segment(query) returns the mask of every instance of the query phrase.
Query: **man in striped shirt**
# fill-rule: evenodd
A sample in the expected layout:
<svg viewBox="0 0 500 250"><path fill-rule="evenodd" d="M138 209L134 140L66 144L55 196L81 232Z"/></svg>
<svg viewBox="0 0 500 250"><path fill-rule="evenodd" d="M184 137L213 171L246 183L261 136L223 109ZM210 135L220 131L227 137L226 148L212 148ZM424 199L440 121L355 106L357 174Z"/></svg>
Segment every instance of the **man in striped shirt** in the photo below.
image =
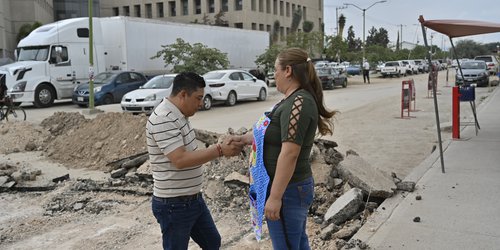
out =
<svg viewBox="0 0 500 250"><path fill-rule="evenodd" d="M153 213L161 228L164 249L187 249L190 237L203 249L219 249L221 244L221 238L209 211L200 192L203 180L203 171L202 164L221 156L234 156L241 152L243 144L233 139L198 150L194 131L188 119L195 114L201 105L204 94L205 80L195 73L185 72L177 75L174 79L171 94L158 105L150 116L146 128L147 145L154 181L152 204Z"/></svg>

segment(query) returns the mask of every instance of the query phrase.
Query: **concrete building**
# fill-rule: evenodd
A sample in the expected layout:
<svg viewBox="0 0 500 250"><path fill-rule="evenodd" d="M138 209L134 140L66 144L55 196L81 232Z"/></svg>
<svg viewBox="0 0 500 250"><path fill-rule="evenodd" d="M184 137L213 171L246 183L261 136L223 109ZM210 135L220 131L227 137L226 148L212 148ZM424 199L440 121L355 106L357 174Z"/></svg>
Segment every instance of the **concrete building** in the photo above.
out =
<svg viewBox="0 0 500 250"><path fill-rule="evenodd" d="M224 19L229 27L233 27L252 30L258 30L272 32L275 21L279 21L279 38L282 42L290 31L293 13L297 8L302 10L302 20L310 21L314 23L314 27L313 31L318 31L322 30L323 22L323 0L214 0L168 0L164 1L152 0L101 0L101 16L128 16L157 19L168 21L182 22L187 23L214 23L214 16L220 12L220 10L224 11ZM299 24L299 31L303 27Z"/></svg>
<svg viewBox="0 0 500 250"><path fill-rule="evenodd" d="M0 0L0 58L9 58L14 59L14 51L17 45L17 35L21 27L25 24L32 24L37 21L43 24L53 22L53 0Z"/></svg>

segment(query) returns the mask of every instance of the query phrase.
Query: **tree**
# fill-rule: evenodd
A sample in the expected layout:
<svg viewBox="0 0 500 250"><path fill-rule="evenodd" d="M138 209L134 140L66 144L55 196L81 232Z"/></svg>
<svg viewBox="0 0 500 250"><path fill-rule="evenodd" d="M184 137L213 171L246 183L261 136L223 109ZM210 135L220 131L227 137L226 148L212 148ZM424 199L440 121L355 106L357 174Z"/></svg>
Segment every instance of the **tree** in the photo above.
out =
<svg viewBox="0 0 500 250"><path fill-rule="evenodd" d="M215 15L214 16L214 26L220 26L227 27L229 26L228 21L224 19L225 17L225 13L222 9Z"/></svg>
<svg viewBox="0 0 500 250"><path fill-rule="evenodd" d="M353 26L348 27L347 38L348 51L359 51L361 48L362 42L358 37L356 40L355 35L353 28Z"/></svg>
<svg viewBox="0 0 500 250"><path fill-rule="evenodd" d="M300 8L299 8L295 10L292 15L292 20L290 29L290 33L292 33L296 32L299 26L300 22L302 18L302 12Z"/></svg>
<svg viewBox="0 0 500 250"><path fill-rule="evenodd" d="M489 54L491 54L487 48L487 47L476 42L472 40L466 39L467 40L462 40L457 42L455 46L457 56L453 58L473 58L478 55Z"/></svg>
<svg viewBox="0 0 500 250"><path fill-rule="evenodd" d="M43 25L39 22L35 22L32 24L24 24L21 26L17 35L17 44L21 40L27 36L34 30Z"/></svg>
<svg viewBox="0 0 500 250"><path fill-rule="evenodd" d="M346 19L344 15L342 13L339 18L338 25L339 23L339 28L337 36L342 37L344 28L345 28Z"/></svg>
<svg viewBox="0 0 500 250"><path fill-rule="evenodd" d="M368 36L366 38L366 46L368 46L376 44L375 39L376 36L378 31L372 26L370 30L368 32Z"/></svg>
<svg viewBox="0 0 500 250"><path fill-rule="evenodd" d="M308 33L312 31L314 27L314 23L310 21L304 21L302 27L302 28L304 32Z"/></svg>
<svg viewBox="0 0 500 250"><path fill-rule="evenodd" d="M266 72L273 70L275 61L279 52L284 48L280 45L274 44L269 47L263 54L259 55L255 61L256 65L263 65L265 69Z"/></svg>
<svg viewBox="0 0 500 250"><path fill-rule="evenodd" d="M279 39L280 29L280 24L279 20L275 20L274 24L273 24L272 39L272 44L273 44L277 43Z"/></svg>
<svg viewBox="0 0 500 250"><path fill-rule="evenodd" d="M211 25L211 22L209 17L205 12L202 19L202 24L207 25Z"/></svg>
<svg viewBox="0 0 500 250"><path fill-rule="evenodd" d="M226 52L224 53L217 49L213 48L208 48L207 46L200 43L196 43L192 45L186 42L182 38L177 38L176 43L168 45L162 45L162 50L158 51L156 55L150 58L152 59L161 58L165 61L165 67L172 65L173 69L172 71L176 73L186 71L191 71L199 74L203 74L209 71L220 69L224 69L228 67L229 63Z"/></svg>
<svg viewBox="0 0 500 250"><path fill-rule="evenodd" d="M323 47L323 37L324 39L323 33L319 32L312 32L308 33L302 32L296 32L288 35L287 38L287 46L292 47L298 47L303 49L307 51L312 58L317 56L317 55L322 53Z"/></svg>
<svg viewBox="0 0 500 250"><path fill-rule="evenodd" d="M399 46L400 42L399 44L400 37L399 39L399 32L398 30L397 36L396 47L396 51L399 51L400 47Z"/></svg>
<svg viewBox="0 0 500 250"><path fill-rule="evenodd" d="M345 59L343 55L345 55L347 51L347 43L339 36L326 36L326 43L324 51L327 58L332 58L336 61L339 62Z"/></svg>

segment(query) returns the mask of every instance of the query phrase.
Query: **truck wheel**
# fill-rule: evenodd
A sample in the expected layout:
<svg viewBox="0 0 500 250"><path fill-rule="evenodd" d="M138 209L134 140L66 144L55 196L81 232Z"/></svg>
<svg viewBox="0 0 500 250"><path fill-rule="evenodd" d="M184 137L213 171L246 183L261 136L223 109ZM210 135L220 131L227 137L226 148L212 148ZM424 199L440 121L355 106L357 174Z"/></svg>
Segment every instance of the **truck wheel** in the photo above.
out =
<svg viewBox="0 0 500 250"><path fill-rule="evenodd" d="M265 101L267 97L267 94L265 89L263 88L261 88L260 92L259 90L259 95L258 100L261 101Z"/></svg>
<svg viewBox="0 0 500 250"><path fill-rule="evenodd" d="M203 110L207 110L211 109L212 103L212 98L208 95L206 95L203 99L203 101L201 109Z"/></svg>
<svg viewBox="0 0 500 250"><path fill-rule="evenodd" d="M106 94L103 99L102 104L105 105L112 104L114 100L112 95L110 94Z"/></svg>
<svg viewBox="0 0 500 250"><path fill-rule="evenodd" d="M236 93L233 91L231 91L228 95L226 102L226 105L230 106L234 106L236 104L237 98Z"/></svg>
<svg viewBox="0 0 500 250"><path fill-rule="evenodd" d="M347 87L347 79L344 79L343 84L342 82L342 87L345 88Z"/></svg>
<svg viewBox="0 0 500 250"><path fill-rule="evenodd" d="M50 85L46 84L41 84L36 88L35 92L34 101L34 105L38 108L47 107L52 106L53 103L55 98L55 92L53 88Z"/></svg>

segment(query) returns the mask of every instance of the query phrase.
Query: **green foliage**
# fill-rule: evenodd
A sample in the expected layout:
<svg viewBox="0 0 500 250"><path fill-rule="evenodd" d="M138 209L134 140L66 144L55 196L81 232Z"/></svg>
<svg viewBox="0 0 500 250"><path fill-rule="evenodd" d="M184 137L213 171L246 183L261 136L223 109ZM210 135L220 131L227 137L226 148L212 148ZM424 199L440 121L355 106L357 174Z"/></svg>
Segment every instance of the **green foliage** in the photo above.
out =
<svg viewBox="0 0 500 250"><path fill-rule="evenodd" d="M341 14L338 21L339 28L338 33L337 35L341 37L342 37L343 32L345 27L346 19L346 17L342 14Z"/></svg>
<svg viewBox="0 0 500 250"><path fill-rule="evenodd" d="M287 35L287 47L298 47L308 51L310 57L315 57L321 54L323 49L322 50L323 40L323 33L319 32L312 32L308 33L302 32L297 32Z"/></svg>
<svg viewBox="0 0 500 250"><path fill-rule="evenodd" d="M488 49L488 45L482 45L472 40L462 40L457 42L455 46L457 55L452 57L455 58L469 58L471 59L478 55L491 54L491 53ZM496 46L495 42L492 44Z"/></svg>
<svg viewBox="0 0 500 250"><path fill-rule="evenodd" d="M225 17L225 13L222 9L215 15L214 16L214 26L220 26L227 27L229 26L228 21L224 19Z"/></svg>
<svg viewBox="0 0 500 250"><path fill-rule="evenodd" d="M272 44L274 44L278 42L280 30L280 24L279 20L275 20L274 25L273 23L272 40Z"/></svg>
<svg viewBox="0 0 500 250"><path fill-rule="evenodd" d="M165 61L165 67L170 65L173 66L173 72L177 73L187 71L195 72L199 74L203 74L209 71L220 69L224 69L228 67L229 63L226 52L224 53L214 48L208 48L207 46L200 43L196 43L192 45L186 42L182 38L177 38L176 43L168 45L162 45L162 50L158 51L156 55L150 58L152 59L161 58Z"/></svg>
<svg viewBox="0 0 500 250"><path fill-rule="evenodd" d="M295 10L292 15L292 20L290 29L290 33L292 33L296 32L299 26L300 22L302 18L302 12L300 8L299 8Z"/></svg>
<svg viewBox="0 0 500 250"><path fill-rule="evenodd" d="M326 36L326 42L324 52L327 58L330 58L336 61L340 62L345 60L344 56L347 51L347 46L348 46L346 42L342 40L342 38L338 36Z"/></svg>
<svg viewBox="0 0 500 250"><path fill-rule="evenodd" d="M35 22L32 24L25 24L20 27L17 37L17 43L21 40L27 36L34 30L43 25L39 22Z"/></svg>
<svg viewBox="0 0 500 250"><path fill-rule="evenodd" d="M273 70L275 61L279 53L284 47L280 45L274 44L269 47L263 54L259 55L255 61L256 65L263 65L267 73L268 72L272 70Z"/></svg>
<svg viewBox="0 0 500 250"><path fill-rule="evenodd" d="M304 32L308 33L312 31L314 27L314 23L310 21L304 21L302 26L303 26L302 28Z"/></svg>

